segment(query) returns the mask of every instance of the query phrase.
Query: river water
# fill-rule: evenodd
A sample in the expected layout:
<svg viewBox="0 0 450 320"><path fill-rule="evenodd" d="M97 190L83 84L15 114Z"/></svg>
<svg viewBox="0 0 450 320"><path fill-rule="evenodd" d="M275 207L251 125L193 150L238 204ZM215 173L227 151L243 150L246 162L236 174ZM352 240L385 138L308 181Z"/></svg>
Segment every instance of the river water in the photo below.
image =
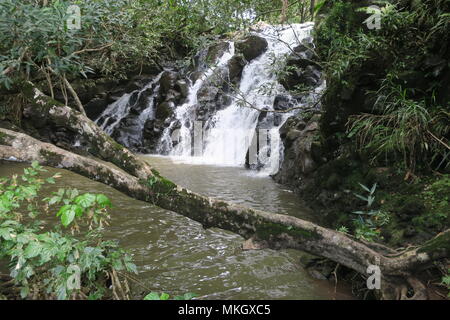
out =
<svg viewBox="0 0 450 320"><path fill-rule="evenodd" d="M60 188L77 188L83 192L103 193L112 200L114 207L111 212L112 221L106 232L106 238L119 240L120 245L132 253L139 272L138 278L148 289L141 292L151 290L173 294L193 292L205 299L352 299L349 290L338 285L337 290L331 282L313 279L300 265L301 252L294 250L272 250L242 251L241 246L243 238L233 233L218 229L203 229L200 224L180 215L131 198L106 185L91 180L65 170L48 168L50 174L59 172L63 174L56 185L45 187L44 193L48 194ZM266 210L306 217L310 214L302 205L295 201L294 195L282 189L269 178L250 174L243 169L181 164L164 157L146 157L156 169L174 181L195 191ZM0 176L8 176L21 172L27 165L0 161Z"/></svg>

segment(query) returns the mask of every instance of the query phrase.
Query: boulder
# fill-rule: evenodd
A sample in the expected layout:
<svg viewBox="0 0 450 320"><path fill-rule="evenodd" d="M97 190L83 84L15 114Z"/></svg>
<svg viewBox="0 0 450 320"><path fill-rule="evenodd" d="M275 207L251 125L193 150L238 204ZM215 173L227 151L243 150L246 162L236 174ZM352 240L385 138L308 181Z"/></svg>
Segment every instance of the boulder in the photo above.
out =
<svg viewBox="0 0 450 320"><path fill-rule="evenodd" d="M286 64L286 70L290 70L278 80L288 90L293 90L296 86L301 85L308 87L315 87L319 85L321 80L321 67L316 63L317 57L312 49L314 45L311 38L307 38L302 41L302 43L293 49L293 51L288 58Z"/></svg>
<svg viewBox="0 0 450 320"><path fill-rule="evenodd" d="M206 63L215 63L217 60L219 58L227 51L230 49L230 43L228 42L221 42L214 44L209 47L206 56Z"/></svg>
<svg viewBox="0 0 450 320"><path fill-rule="evenodd" d="M252 60L258 57L265 52L268 46L267 40L263 38L256 35L251 35L242 40L235 42L235 47L238 52L243 54L246 60L250 62Z"/></svg>
<svg viewBox="0 0 450 320"><path fill-rule="evenodd" d="M168 93L170 89L172 89L175 85L178 78L178 74L176 72L172 71L164 71L164 72L161 76L159 83L161 87L161 93L164 94Z"/></svg>
<svg viewBox="0 0 450 320"><path fill-rule="evenodd" d="M274 177L275 181L293 187L297 187L301 180L309 175L324 161L321 150L322 149L319 138L319 125L320 115L318 114L307 120L299 116L294 116L288 119L280 129L280 136L284 145L284 155L282 163L278 172Z"/></svg>
<svg viewBox="0 0 450 320"><path fill-rule="evenodd" d="M229 79L233 84L237 84L240 80L241 78L242 72L246 64L245 58L241 55L235 55L229 60L228 65L228 75Z"/></svg>

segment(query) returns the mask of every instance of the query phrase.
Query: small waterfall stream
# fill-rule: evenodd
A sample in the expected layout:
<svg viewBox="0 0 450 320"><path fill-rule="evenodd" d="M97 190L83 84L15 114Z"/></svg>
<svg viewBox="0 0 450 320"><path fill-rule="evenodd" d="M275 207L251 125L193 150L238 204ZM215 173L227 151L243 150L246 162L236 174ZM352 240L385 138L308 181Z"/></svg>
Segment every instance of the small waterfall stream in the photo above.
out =
<svg viewBox="0 0 450 320"><path fill-rule="evenodd" d="M217 68L224 65L233 55L234 47L224 53L215 66L209 69L207 73L192 86L188 102L177 108L176 117L182 124L178 137L179 143L169 151L169 155L182 159L183 162L242 167L246 164L246 157L249 152L254 164L259 163L259 169L267 174L274 174L278 169L280 160L281 146L278 130L294 112L279 113L277 123L263 129L257 138L255 134L262 110L273 110L275 96L279 94L289 95L282 85L278 82L273 63L289 54L294 46L310 35L313 25L312 23L293 25L287 28L268 26L255 34L267 40L268 45L267 49L263 54L246 65L243 72L239 87L232 95L234 96L230 105L216 113L204 126L208 128L203 134L203 151L200 157L192 152L193 118L193 107L201 108L203 106L196 106L198 90L206 79L212 75ZM165 146L169 145L171 128L166 130L162 140ZM259 139L260 148L258 153L256 147L256 139Z"/></svg>
<svg viewBox="0 0 450 320"><path fill-rule="evenodd" d="M113 135L118 127L122 124L125 128L115 138L121 143L129 147L134 147L139 144L142 140L143 129L146 121L154 117L154 112L155 98L158 96L160 87L159 82L163 73L161 72L141 90L136 90L130 93L125 94L116 101L108 106L95 121L108 135ZM135 117L131 117L130 121L125 122L132 112Z"/></svg>
<svg viewBox="0 0 450 320"><path fill-rule="evenodd" d="M189 89L189 94L186 102L182 105L176 108L175 113L175 118L172 122L169 127L164 130L158 150L160 152L165 150L169 150L169 154L175 156L187 157L188 159L191 155L191 147L192 143L191 139L191 135L195 119L195 109L197 106L198 101L197 94L206 80L213 75L216 70L226 65L229 60L231 59L234 54L234 43L230 42L229 48L219 59L216 64L208 68L204 74L199 77ZM173 146L172 135L174 125L178 123L181 123L181 127L179 130L179 142L175 147Z"/></svg>
<svg viewBox="0 0 450 320"><path fill-rule="evenodd" d="M309 37L313 28L313 22L286 26L265 26L252 34L267 41L267 49L249 62L245 61L240 79L234 86L229 84L230 62L241 53L235 48L236 43L232 41L222 43L222 49L205 70L206 54L202 54L199 69L192 72L199 74L194 81L182 79L188 86L183 99L173 99L166 91L163 95L169 115L164 118L155 120L155 114L161 104L160 91L162 73L171 71L163 71L142 89L126 94L105 109L96 122L107 133L126 146L138 152L146 153L150 150L154 153L171 156L186 163L241 167L245 166L259 170L262 175L274 174L278 171L283 151L283 144L280 139L279 130L288 118L298 112L298 108L290 111L282 108L277 108L276 98L281 96L292 106L300 107L318 94L323 86L316 87L316 92L305 98L292 97L279 80L278 70L283 69L283 63L305 39ZM199 98L203 89L216 86L214 81L223 76L228 77L229 88L223 94L227 99L217 107L206 106ZM159 121L158 127L147 141L143 135L149 120ZM152 147L145 146L152 138L154 142ZM198 113L208 115L199 121Z"/></svg>

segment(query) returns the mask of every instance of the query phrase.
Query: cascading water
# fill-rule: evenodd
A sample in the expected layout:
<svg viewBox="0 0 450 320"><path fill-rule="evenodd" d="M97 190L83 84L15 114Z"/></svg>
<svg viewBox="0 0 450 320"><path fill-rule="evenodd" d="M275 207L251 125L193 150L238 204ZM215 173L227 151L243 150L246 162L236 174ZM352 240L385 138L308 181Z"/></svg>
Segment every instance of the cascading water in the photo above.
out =
<svg viewBox="0 0 450 320"><path fill-rule="evenodd" d="M137 90L131 93L125 94L116 101L107 107L95 121L108 135L112 135L122 122L124 122L133 110L135 109L136 116L130 121L126 122L126 128L120 131L117 138L119 142L127 146L133 146L140 143L142 139L143 128L147 120L154 117L154 109L155 99L158 95L160 86L159 82L163 73L161 72L141 90Z"/></svg>
<svg viewBox="0 0 450 320"><path fill-rule="evenodd" d="M197 69L193 70L194 81L185 80L181 74L168 70L162 72L141 90L126 94L105 109L96 122L104 131L126 146L137 152L154 152L175 157L184 162L225 166L247 166L258 170L264 175L273 174L278 171L283 150L283 144L280 139L279 130L288 118L298 112L303 105L311 104L309 100L314 100L323 88L318 80L309 86L316 87L315 91L307 96L293 98L279 81L278 71L284 68L283 63L295 53L296 47L301 47L313 28L313 22L286 26L265 26L253 33L260 41L267 42L267 46L248 62L244 59L240 68L241 72L236 73L236 62L242 53L241 42L224 42L201 52ZM177 85L181 80L188 89L183 91ZM277 103L279 96L283 99L285 105L280 107ZM213 59L213 66L207 67L209 59Z"/></svg>
<svg viewBox="0 0 450 320"><path fill-rule="evenodd" d="M189 89L189 94L186 102L182 105L176 108L175 113L175 120L171 123L169 127L165 129L158 147L158 152L161 153L168 150L170 151L170 155L188 158L192 156L191 147L192 143L191 134L194 126L195 116L195 108L198 107L198 101L197 94L205 82L207 80L213 75L216 70L226 65L233 56L235 51L233 42L229 42L229 48L218 60L216 64L208 68L194 83ZM174 148L173 143L172 134L174 126L180 122L181 127L178 131L178 143Z"/></svg>
<svg viewBox="0 0 450 320"><path fill-rule="evenodd" d="M161 142L164 148L169 148L171 156L181 156L183 161L226 166L245 166L249 150L256 152L256 148L252 147L257 139L255 133L261 114L261 110L273 110L275 96L279 94L289 95L278 81L272 64L291 52L293 47L309 35L313 27L313 23L292 25L288 28L284 27L268 26L256 33L260 37L266 39L268 44L267 50L260 56L245 66L239 87L230 105L224 109L217 112L209 121L203 137L203 153L201 157L192 157L192 146L191 139L193 128L192 124L195 116L194 110L197 104L197 94L204 81L211 76L216 68L227 63L234 53L234 46L222 55L215 67L211 68L191 87L188 101L176 109L176 119L182 124L179 133L179 143L170 150L172 127L167 128ZM278 123L272 126L259 136L260 149L256 158L260 169L267 174L274 174L278 169L282 144L278 133L279 129L283 124L295 111L278 114ZM268 144L264 144L267 140Z"/></svg>

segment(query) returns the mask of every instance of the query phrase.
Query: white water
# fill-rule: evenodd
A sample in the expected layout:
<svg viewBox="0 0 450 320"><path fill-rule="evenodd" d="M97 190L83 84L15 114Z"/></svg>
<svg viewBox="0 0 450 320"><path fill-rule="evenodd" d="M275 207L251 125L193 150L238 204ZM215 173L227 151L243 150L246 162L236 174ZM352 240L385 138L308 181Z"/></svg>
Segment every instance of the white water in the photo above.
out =
<svg viewBox="0 0 450 320"><path fill-rule="evenodd" d="M276 71L283 67L279 65L303 39L309 36L313 28L313 23L306 23L287 26L265 26L255 34L266 39L269 47L262 55L248 63L244 68L238 90L231 94L231 103L202 124L196 122L196 112L202 107L198 102L197 95L206 82L214 77L215 73L220 73L235 53L234 43L230 42L229 49L191 85L185 103L179 106L175 106L174 119L164 130L156 150L160 154L167 154L182 162L223 166L244 167L248 153L251 166L255 164L259 171L258 175L267 175L277 173L280 163L280 157L283 153L283 145L280 140L279 130L286 120L299 110L294 110L289 113L277 113L277 123L269 125L268 130L259 131L259 137L255 133L261 113L259 110L273 110L275 97L279 95L290 96L277 80ZM154 87L154 91L147 105L133 125L141 128L140 133L125 132L125 140L130 142L129 138L139 141L142 137L142 131L147 120L154 118L154 98L158 95L161 73L139 92L137 99L131 96L135 93L126 94L105 109L96 122L105 132L111 135L124 118L128 117L133 106L130 100L137 101L144 90ZM202 133L199 144L198 138L203 126L210 129ZM313 98L321 91L320 86L309 98ZM259 142L259 151L255 148L257 138ZM275 113L267 116L272 122Z"/></svg>
<svg viewBox="0 0 450 320"><path fill-rule="evenodd" d="M125 94L116 101L108 106L96 120L96 124L100 126L102 130L106 132L109 135L111 135L116 127L130 112L132 105L130 102L130 98L134 92ZM152 118L154 114L154 97L158 96L159 90L159 85L157 85L154 90L152 94L148 99L147 107L143 110L138 119L139 125L143 128L145 123L147 119ZM163 71L157 76L139 92L139 94L135 101L139 101L139 98L142 92L152 87L158 83L163 73Z"/></svg>
<svg viewBox="0 0 450 320"><path fill-rule="evenodd" d="M287 94L284 88L278 82L272 63L288 55L291 51L301 40L310 35L314 23L292 25L288 27L268 26L256 34L268 40L268 47L265 53L245 66L238 92L229 106L219 112L210 120L210 129L204 133L204 148L202 157L192 157L191 135L193 116L193 110L197 103L197 93L205 80L214 72L211 68L191 89L188 102L177 109L177 119L181 121L182 127L180 131L181 141L176 147L171 150L170 155L184 162L209 164L223 166L234 166L241 167L245 165L247 152L253 139L256 139L255 131L260 113L257 109L273 110L275 95L282 93ZM281 120L278 126L270 128L267 133L270 143L259 152L258 159L264 174L273 174L278 171L282 149L279 134L279 129L294 112L281 114ZM221 57L216 66L223 65L232 57L234 49L229 51ZM167 133L163 142L167 145L170 138ZM166 132L171 132L171 127ZM253 108L248 107L250 104Z"/></svg>
<svg viewBox="0 0 450 320"><path fill-rule="evenodd" d="M206 80L208 80L214 73L214 72L227 64L234 54L234 43L230 42L229 50L224 53L218 60L216 64L208 68L206 72L189 87L189 94L186 102L175 110L175 119L168 128L165 129L162 136L158 150L161 154L165 150L171 150L170 155L189 159L192 153L191 150L192 143L191 134L191 130L193 129L195 118L195 110L198 106L198 100L197 96L198 92L202 87ZM178 132L178 137L179 143L173 148L172 137L173 127L179 122L181 123L181 127Z"/></svg>

